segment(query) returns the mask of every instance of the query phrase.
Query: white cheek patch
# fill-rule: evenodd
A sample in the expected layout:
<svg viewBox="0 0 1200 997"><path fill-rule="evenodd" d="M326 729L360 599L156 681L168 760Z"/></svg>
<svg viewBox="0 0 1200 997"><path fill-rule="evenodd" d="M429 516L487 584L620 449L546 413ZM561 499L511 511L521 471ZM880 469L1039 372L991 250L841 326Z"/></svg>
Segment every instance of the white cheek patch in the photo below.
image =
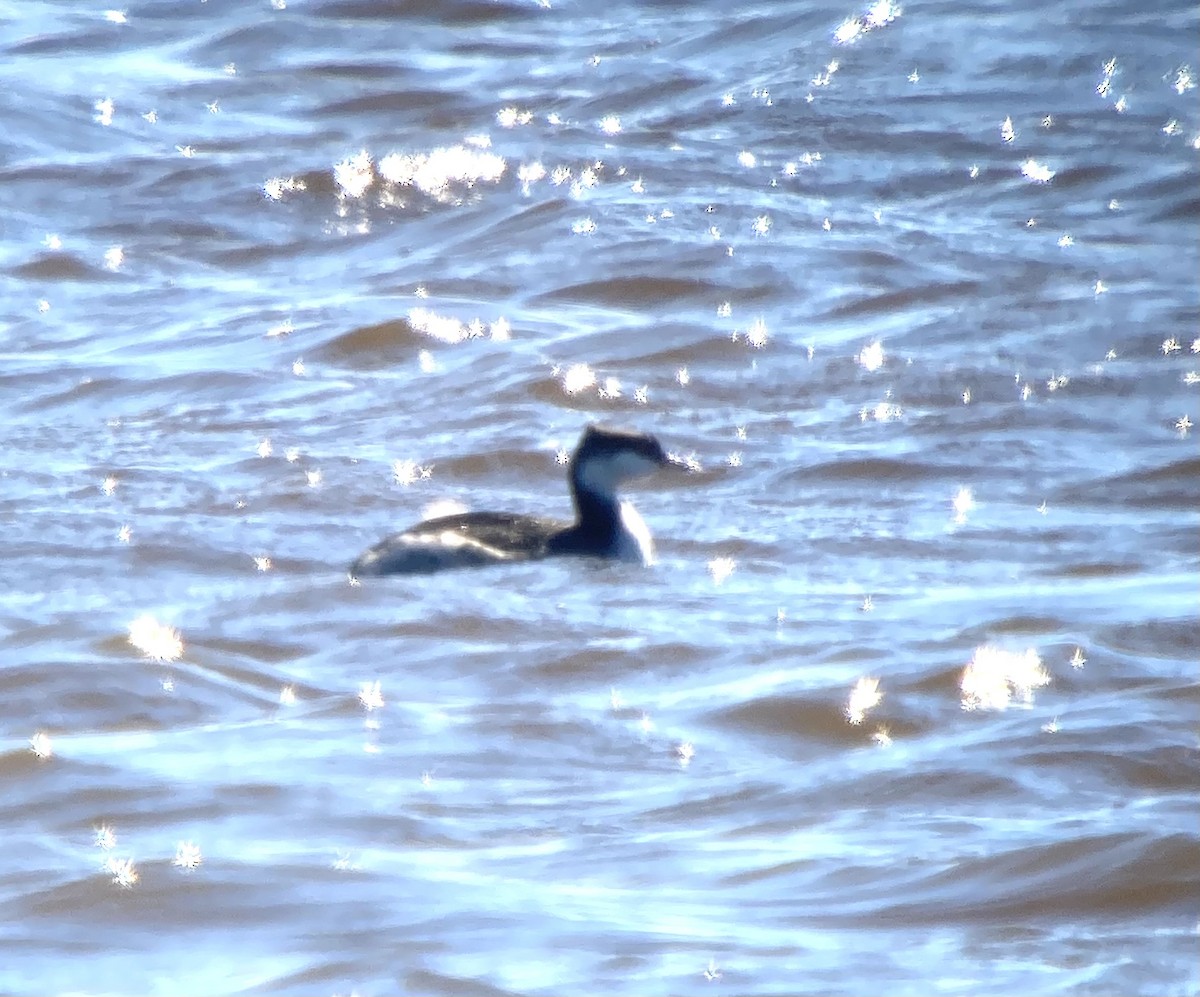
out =
<svg viewBox="0 0 1200 997"><path fill-rule="evenodd" d="M592 458L585 461L580 469L582 483L590 491L598 495L612 496L623 482L647 475L658 469L657 462L632 452L621 452L609 456Z"/></svg>
<svg viewBox="0 0 1200 997"><path fill-rule="evenodd" d="M599 496L610 497L614 494L620 479L615 472L614 462L606 458L596 458L585 461L580 469L580 477L582 485L587 491Z"/></svg>

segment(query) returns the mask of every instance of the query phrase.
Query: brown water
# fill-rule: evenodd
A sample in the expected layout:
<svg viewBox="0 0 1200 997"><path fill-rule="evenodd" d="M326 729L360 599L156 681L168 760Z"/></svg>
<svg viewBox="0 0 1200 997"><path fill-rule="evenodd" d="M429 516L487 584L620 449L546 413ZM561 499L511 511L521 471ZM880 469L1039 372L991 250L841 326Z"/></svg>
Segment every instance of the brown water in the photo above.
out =
<svg viewBox="0 0 1200 997"><path fill-rule="evenodd" d="M0 7L0 417L0 505L6 541L0 577L1 993L1183 994L1200 992L1200 785L1197 393L1200 389L1200 124L1195 5L913 5L458 3L144 3L112 11L34 0ZM569 506L559 458L590 420L652 430L693 472L650 480L633 495L660 548L650 570L564 561L350 586L344 568L362 549L440 502L565 516Z"/></svg>

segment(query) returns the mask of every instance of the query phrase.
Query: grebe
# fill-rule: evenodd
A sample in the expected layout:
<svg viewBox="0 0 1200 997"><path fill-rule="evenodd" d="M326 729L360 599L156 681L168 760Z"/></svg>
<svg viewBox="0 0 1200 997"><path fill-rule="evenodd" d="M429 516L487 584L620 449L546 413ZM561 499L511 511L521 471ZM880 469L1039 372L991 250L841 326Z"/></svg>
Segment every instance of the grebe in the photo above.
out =
<svg viewBox="0 0 1200 997"><path fill-rule="evenodd" d="M427 573L449 568L541 559L552 556L573 555L650 563L653 559L653 544L647 527L630 502L617 500L616 490L627 481L649 474L671 462L654 436L588 425L569 462L568 477L576 515L575 523L529 515L492 512L473 512L430 519L383 540L360 555L349 568L350 577Z"/></svg>

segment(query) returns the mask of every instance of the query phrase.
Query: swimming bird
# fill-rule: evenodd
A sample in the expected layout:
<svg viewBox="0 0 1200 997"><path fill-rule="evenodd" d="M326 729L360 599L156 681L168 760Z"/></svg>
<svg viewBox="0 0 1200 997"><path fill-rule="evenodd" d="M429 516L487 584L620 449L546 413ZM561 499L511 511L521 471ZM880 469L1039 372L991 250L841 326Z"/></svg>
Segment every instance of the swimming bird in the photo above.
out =
<svg viewBox="0 0 1200 997"><path fill-rule="evenodd" d="M576 515L574 523L537 516L500 512L471 512L430 519L384 539L361 554L349 568L351 577L428 573L450 568L542 559L553 556L581 556L646 563L653 561L653 543L648 528L630 502L617 499L617 489L627 482L649 474L671 462L656 438L652 435L588 425L568 463L568 480Z"/></svg>

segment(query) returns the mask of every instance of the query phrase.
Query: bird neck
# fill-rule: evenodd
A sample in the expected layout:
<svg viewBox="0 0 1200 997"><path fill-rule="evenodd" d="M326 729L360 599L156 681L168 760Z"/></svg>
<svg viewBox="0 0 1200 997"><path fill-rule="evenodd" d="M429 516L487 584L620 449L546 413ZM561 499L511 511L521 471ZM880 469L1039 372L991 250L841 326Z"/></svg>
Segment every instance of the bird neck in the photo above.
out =
<svg viewBox="0 0 1200 997"><path fill-rule="evenodd" d="M576 529L598 537L612 537L618 532L620 525L619 505L615 495L611 493L598 491L585 485L577 473L572 478L572 496L576 514Z"/></svg>

